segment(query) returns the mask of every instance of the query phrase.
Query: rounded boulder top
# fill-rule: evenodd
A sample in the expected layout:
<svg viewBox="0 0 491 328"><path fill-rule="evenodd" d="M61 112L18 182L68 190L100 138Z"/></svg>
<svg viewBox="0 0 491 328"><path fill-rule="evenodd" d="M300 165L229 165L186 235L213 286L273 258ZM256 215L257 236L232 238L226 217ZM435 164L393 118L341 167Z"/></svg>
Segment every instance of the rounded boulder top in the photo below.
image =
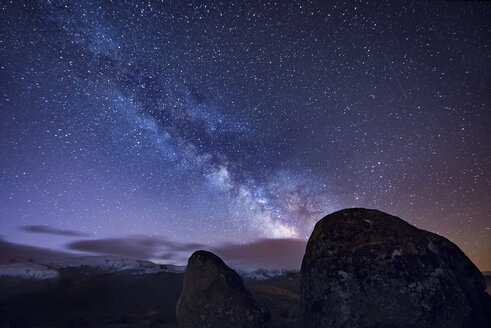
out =
<svg viewBox="0 0 491 328"><path fill-rule="evenodd" d="M232 269L227 266L220 258L211 252L201 250L193 253L189 259L184 279L183 290L177 304L176 314L179 327L193 328L198 327L210 327L217 328L224 327L249 328L263 327L269 319L269 315L266 310L259 307L243 284L241 277Z"/></svg>
<svg viewBox="0 0 491 328"><path fill-rule="evenodd" d="M360 208L353 208L339 211L326 216L317 223L308 242L301 269L302 279L302 308L305 327L484 327L488 327L486 312L488 299L485 293L486 285L482 274L460 249L444 237L415 227L399 218L380 211Z"/></svg>

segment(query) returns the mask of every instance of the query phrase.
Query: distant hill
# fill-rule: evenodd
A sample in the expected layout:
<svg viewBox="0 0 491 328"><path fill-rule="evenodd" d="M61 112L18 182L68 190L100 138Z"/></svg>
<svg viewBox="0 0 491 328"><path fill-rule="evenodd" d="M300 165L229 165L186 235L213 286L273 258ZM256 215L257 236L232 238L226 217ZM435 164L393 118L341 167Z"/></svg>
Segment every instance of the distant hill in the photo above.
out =
<svg viewBox="0 0 491 328"><path fill-rule="evenodd" d="M185 267L178 267L170 265L161 265L146 261L109 256L66 258L62 260L49 260L44 263L20 262L0 265L0 327L86 327L90 326L127 328L132 327L176 327L175 316L175 307L181 291ZM261 270L249 272L239 270L244 280L246 286L261 305L266 305L271 309L273 317L272 327L297 327L291 322L298 312L296 307L299 299L299 274L290 272Z"/></svg>

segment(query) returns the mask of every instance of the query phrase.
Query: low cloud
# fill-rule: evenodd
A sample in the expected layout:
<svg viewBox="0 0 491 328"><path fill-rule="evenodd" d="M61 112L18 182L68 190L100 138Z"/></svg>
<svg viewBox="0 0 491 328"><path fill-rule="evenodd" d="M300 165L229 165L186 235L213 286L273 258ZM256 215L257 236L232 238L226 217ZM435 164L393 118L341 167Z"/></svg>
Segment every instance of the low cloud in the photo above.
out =
<svg viewBox="0 0 491 328"><path fill-rule="evenodd" d="M188 258L192 252L201 249L208 250L220 256L229 266L236 267L254 269L258 268L299 270L305 250L306 241L298 239L262 239L248 243L228 243L217 245L206 245L195 243L183 243L169 240L164 237L129 236L122 238L113 238L78 240L68 244L66 249L79 252L90 253L97 255L113 255L125 257L154 260L171 264L186 264ZM8 242L0 239L0 263L5 263L13 261L23 261L31 259L38 260L52 260L57 258L79 256L79 254L58 251Z"/></svg>
<svg viewBox="0 0 491 328"><path fill-rule="evenodd" d="M32 260L41 260L41 261L73 256L73 254L66 253L49 249L14 243L5 241L0 239L0 264L3 264L11 262L22 262Z"/></svg>
<svg viewBox="0 0 491 328"><path fill-rule="evenodd" d="M230 266L255 269L255 268L299 270L305 250L306 241L298 239L262 239L245 244L227 243L216 246L193 243L182 243L168 240L162 237L131 236L124 238L115 238L75 241L66 246L71 250L94 253L101 255L113 255L146 259L166 260L179 264L185 264L190 254L194 251L200 249L208 250L218 255Z"/></svg>
<svg viewBox="0 0 491 328"><path fill-rule="evenodd" d="M201 244L191 243L180 243L172 241L162 237L130 236L123 238L110 238L104 239L82 240L76 241L66 245L69 249L78 251L95 253L102 255L114 255L128 257L147 259L175 259L180 257L178 253L185 252L189 252L203 247ZM170 254L174 254L172 257Z"/></svg>
<svg viewBox="0 0 491 328"><path fill-rule="evenodd" d="M286 269L291 270L299 270L306 247L306 241L298 239L285 238L283 239L261 239L254 242L243 244L224 244L218 247L211 248L211 250L222 258L228 265L246 268Z"/></svg>
<svg viewBox="0 0 491 328"><path fill-rule="evenodd" d="M115 238L113 239L83 240L73 242L67 245L69 249L78 251L94 253L104 255L115 255L127 257L141 258L145 259L153 257L153 246L147 246L136 243L132 240L119 239Z"/></svg>
<svg viewBox="0 0 491 328"><path fill-rule="evenodd" d="M22 228L20 229L27 232L37 233L48 234L64 236L79 237L86 236L87 234L80 232L77 231L60 229L52 227L41 225L28 225L20 227Z"/></svg>

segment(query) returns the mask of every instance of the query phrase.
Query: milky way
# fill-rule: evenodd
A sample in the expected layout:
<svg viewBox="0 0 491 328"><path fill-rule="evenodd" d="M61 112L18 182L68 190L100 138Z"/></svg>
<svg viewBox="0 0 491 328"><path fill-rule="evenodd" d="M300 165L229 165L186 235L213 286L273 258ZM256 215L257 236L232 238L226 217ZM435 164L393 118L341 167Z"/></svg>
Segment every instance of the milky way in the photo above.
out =
<svg viewBox="0 0 491 328"><path fill-rule="evenodd" d="M1 5L0 183L0 231L4 240L65 251L89 240L109 241L146 236L213 247L225 243L245 243L272 238L308 238L315 222L330 212L347 207L375 207L400 217L419 227L440 233L458 244L483 269L491 269L491 156L490 37L491 5L486 3L360 2L326 4L322 1L239 2L123 1L12 1Z"/></svg>

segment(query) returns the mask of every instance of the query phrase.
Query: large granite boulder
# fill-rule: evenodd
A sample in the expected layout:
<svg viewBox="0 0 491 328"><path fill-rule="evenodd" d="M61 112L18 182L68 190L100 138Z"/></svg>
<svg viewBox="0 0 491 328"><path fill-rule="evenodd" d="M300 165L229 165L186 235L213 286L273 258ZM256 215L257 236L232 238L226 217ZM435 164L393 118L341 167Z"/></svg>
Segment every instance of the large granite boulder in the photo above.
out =
<svg viewBox="0 0 491 328"><path fill-rule="evenodd" d="M326 216L317 223L308 242L301 269L302 285L301 305L305 327L416 327L420 328L448 327L489 327L486 311L489 304L489 295L485 294L486 284L482 274L458 247L443 237L417 228L394 216L375 210L357 208L341 210Z"/></svg>
<svg viewBox="0 0 491 328"><path fill-rule="evenodd" d="M238 328L253 328L263 327L269 319L269 314L257 305L249 292L244 286L241 278L235 271L231 269L217 256L212 253L203 250L194 252L189 259L184 279L183 290L177 304L176 310L177 320L179 327L188 328L210 327L215 328L227 327Z"/></svg>

